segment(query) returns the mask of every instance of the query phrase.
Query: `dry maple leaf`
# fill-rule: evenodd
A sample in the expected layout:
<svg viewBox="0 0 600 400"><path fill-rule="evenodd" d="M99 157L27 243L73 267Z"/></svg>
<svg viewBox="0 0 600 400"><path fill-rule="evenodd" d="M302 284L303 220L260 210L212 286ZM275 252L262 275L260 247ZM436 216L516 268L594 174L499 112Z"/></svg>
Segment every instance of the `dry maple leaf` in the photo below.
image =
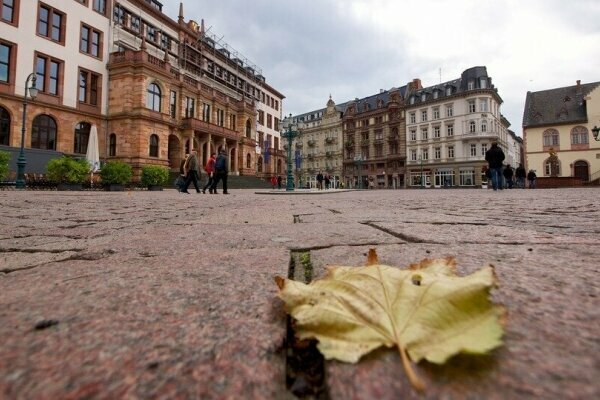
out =
<svg viewBox="0 0 600 400"><path fill-rule="evenodd" d="M454 258L425 260L405 270L379 264L375 250L370 249L366 267L330 266L327 276L308 285L295 281L276 277L280 289L279 296L285 303L287 312L296 320L296 334L300 339L315 338L319 341L318 347L325 358L355 363L364 355L381 346L397 347L411 384L421 391L425 387L415 373L408 357L415 363L423 359L440 365L457 353L483 354L501 345L502 328L505 312L503 307L492 303L489 298L489 292L496 282L493 266L485 267L470 275L463 277L456 276Z"/></svg>

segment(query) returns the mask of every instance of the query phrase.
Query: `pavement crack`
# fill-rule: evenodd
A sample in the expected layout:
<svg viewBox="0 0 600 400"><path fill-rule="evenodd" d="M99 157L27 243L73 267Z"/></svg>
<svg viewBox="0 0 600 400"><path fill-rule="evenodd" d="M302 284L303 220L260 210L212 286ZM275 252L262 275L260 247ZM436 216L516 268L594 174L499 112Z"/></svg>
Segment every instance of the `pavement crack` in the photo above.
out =
<svg viewBox="0 0 600 400"><path fill-rule="evenodd" d="M370 221L360 222L361 224L366 225L395 237L409 243L419 243L438 244L442 244L437 242L424 240L420 238L414 236L393 231L393 230L380 226L375 223Z"/></svg>
<svg viewBox="0 0 600 400"><path fill-rule="evenodd" d="M40 253L44 253L57 254L69 252L80 252L85 250L83 249L55 249L51 250L43 249L19 248L0 248L0 253L25 253L29 254Z"/></svg>

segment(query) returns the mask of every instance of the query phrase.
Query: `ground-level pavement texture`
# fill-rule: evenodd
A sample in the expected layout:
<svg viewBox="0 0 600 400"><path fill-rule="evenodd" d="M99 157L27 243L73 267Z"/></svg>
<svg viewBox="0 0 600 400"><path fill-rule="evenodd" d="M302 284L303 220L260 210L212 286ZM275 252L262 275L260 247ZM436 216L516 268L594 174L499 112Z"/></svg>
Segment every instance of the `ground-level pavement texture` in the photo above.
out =
<svg viewBox="0 0 600 400"><path fill-rule="evenodd" d="M354 365L322 360L321 391L312 397L328 399L600 399L600 189L584 189L518 190L389 190L336 192L305 196L259 195L251 190L237 190L228 195L182 195L173 190L158 192L74 192L0 191L0 399L290 399L312 393L310 378L300 384L289 373L290 353L287 320L273 277L288 276L295 255L309 254L312 280L323 276L327 265L363 265L369 248L376 248L381 263L403 268L424 258L456 257L460 276L492 263L500 282L492 297L509 310L503 345L487 356L457 356L441 367L421 361L415 369L428 388L421 394L410 387L397 351L380 348Z"/></svg>

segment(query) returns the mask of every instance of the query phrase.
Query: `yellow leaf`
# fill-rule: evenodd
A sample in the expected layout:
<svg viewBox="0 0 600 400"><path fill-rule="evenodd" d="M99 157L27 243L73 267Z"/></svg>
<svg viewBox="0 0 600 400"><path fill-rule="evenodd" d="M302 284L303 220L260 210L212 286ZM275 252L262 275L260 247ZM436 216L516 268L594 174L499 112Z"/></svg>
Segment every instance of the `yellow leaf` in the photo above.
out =
<svg viewBox="0 0 600 400"><path fill-rule="evenodd" d="M485 267L470 275L463 277L456 276L454 258L425 260L404 270L378 263L376 251L370 250L366 267L335 266L329 268L327 276L308 285L292 280L276 278L280 291L279 296L285 303L286 309L296 320L296 334L300 339L315 338L319 341L318 347L325 358L355 363L364 355L381 346L398 348L409 379L415 388L423 390L423 385L414 372L407 355L415 362L425 359L433 363L441 364L457 353L483 354L501 345L502 328L505 312L504 308L491 302L488 294L496 280L492 266Z"/></svg>

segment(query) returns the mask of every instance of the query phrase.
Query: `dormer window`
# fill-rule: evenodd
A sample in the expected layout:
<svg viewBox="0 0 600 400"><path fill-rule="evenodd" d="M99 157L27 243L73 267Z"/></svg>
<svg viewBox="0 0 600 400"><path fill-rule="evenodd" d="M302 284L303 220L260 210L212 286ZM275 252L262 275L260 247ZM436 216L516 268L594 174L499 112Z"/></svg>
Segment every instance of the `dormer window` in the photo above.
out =
<svg viewBox="0 0 600 400"><path fill-rule="evenodd" d="M467 84L467 90L471 90L475 89L475 82L473 80L469 80Z"/></svg>
<svg viewBox="0 0 600 400"><path fill-rule="evenodd" d="M433 93L433 99L438 99L439 92L437 91L439 90L435 90Z"/></svg>
<svg viewBox="0 0 600 400"><path fill-rule="evenodd" d="M410 101L409 101L411 105L415 103L415 98L416 97L412 96L410 97Z"/></svg>
<svg viewBox="0 0 600 400"><path fill-rule="evenodd" d="M446 96L450 96L452 93L452 88L451 86L447 86L446 89Z"/></svg>
<svg viewBox="0 0 600 400"><path fill-rule="evenodd" d="M426 100L426 93L422 93L421 96L421 102L425 102Z"/></svg>
<svg viewBox="0 0 600 400"><path fill-rule="evenodd" d="M483 89L487 88L487 79L483 77L481 78L480 79L480 88Z"/></svg>

